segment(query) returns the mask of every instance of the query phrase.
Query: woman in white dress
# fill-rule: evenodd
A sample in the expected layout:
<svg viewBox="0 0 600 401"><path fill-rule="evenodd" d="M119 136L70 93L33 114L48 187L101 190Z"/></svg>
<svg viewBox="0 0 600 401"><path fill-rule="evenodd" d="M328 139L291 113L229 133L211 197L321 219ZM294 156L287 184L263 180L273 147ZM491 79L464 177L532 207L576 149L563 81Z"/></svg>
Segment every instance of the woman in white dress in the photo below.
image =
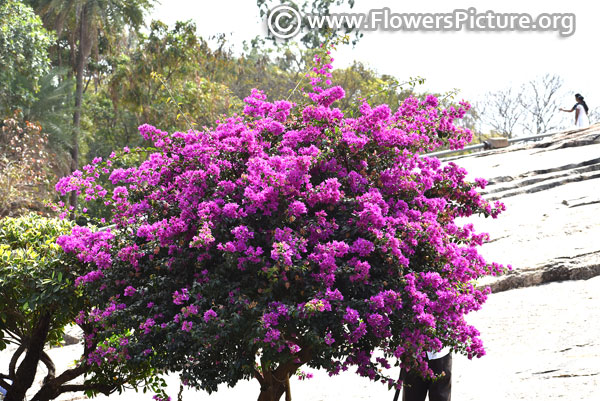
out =
<svg viewBox="0 0 600 401"><path fill-rule="evenodd" d="M590 124L588 116L588 112L589 108L585 102L584 97L580 94L574 94L577 102L572 109L559 109L562 111L567 112L571 112L575 111L575 126L578 128L587 128Z"/></svg>

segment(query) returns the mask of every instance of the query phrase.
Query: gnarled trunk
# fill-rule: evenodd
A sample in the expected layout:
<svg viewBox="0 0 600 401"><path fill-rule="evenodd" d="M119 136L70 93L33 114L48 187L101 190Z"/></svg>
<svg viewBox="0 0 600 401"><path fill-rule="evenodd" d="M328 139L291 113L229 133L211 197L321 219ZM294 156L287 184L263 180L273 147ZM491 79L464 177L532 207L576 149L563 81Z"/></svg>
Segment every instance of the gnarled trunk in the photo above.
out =
<svg viewBox="0 0 600 401"><path fill-rule="evenodd" d="M41 316L31 334L31 337L27 343L25 356L16 371L15 375L11 378L13 382L9 388L4 401L24 401L27 390L31 387L34 381L39 361L42 357L43 349L46 341L50 326L51 316L49 313Z"/></svg>
<svg viewBox="0 0 600 401"><path fill-rule="evenodd" d="M290 377L303 365L311 360L311 353L310 349L302 349L297 355L296 361L282 364L273 370L271 370L265 361L261 361L262 374L255 371L255 376L261 386L261 391L257 401L279 401L284 393L286 394L285 401L291 401Z"/></svg>
<svg viewBox="0 0 600 401"><path fill-rule="evenodd" d="M287 394L286 401L291 400L291 394L289 390L289 377L282 378L276 377L272 372L268 372L263 376L265 376L264 385L261 385L261 391L257 401L279 401L282 395L285 393Z"/></svg>

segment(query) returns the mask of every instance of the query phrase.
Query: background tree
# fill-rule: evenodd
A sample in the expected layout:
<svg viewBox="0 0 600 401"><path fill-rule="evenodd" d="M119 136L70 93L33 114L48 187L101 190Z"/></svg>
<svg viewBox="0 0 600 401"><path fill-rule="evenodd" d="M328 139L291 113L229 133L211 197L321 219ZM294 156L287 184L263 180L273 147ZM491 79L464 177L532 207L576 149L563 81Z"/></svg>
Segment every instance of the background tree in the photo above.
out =
<svg viewBox="0 0 600 401"><path fill-rule="evenodd" d="M414 93L413 89L416 84L425 82L422 78L411 79L406 82L401 82L392 76L386 75L379 75L373 70L358 62L354 62L350 67L333 71L333 80L345 88L345 97L339 101L339 106L341 110L347 111L354 110L356 113L363 100L367 100L371 103L379 104L383 103L388 104L392 110L396 110L405 98Z"/></svg>
<svg viewBox="0 0 600 401"><path fill-rule="evenodd" d="M47 199L54 198L53 186L58 177L54 153L50 149L48 143L48 136L41 131L41 127L37 124L25 121L16 113L15 117L4 120L0 132L0 217L11 216L16 216L29 211L47 212L45 205Z"/></svg>
<svg viewBox="0 0 600 401"><path fill-rule="evenodd" d="M490 128L496 133L511 139L516 134L516 129L524 120L526 111L518 94L514 92L513 88L506 88L495 92L488 92L482 101L478 102L476 107L480 116L482 124Z"/></svg>
<svg viewBox="0 0 600 401"><path fill-rule="evenodd" d="M51 166L56 175L60 177L70 172L69 155L72 129L73 101L74 80L68 77L67 69L55 67L39 79L36 100L22 109L22 119L36 124L47 139L47 151L52 154L52 161Z"/></svg>
<svg viewBox="0 0 600 401"><path fill-rule="evenodd" d="M126 2L130 9L122 9L125 3L112 1L110 10L100 2L88 1L28 0L44 18L47 28L56 30L56 41L49 51L54 69L34 82L39 96L35 102L23 108L23 119L37 122L48 135L49 143L63 166L71 170L82 161L89 162L95 158L108 156L114 148L143 145L136 128L143 123L159 124L165 129L171 131L211 125L222 116L227 116L241 104L241 100L255 87L263 87L268 97L302 101L301 90L309 83L304 74L316 49L288 42L273 47L266 39L254 38L240 53L233 50L225 35L203 38L197 36L194 23L181 22L170 28L157 21L152 23L148 32L141 33L132 27L137 17L110 18L109 23L100 22L108 16L139 12L150 2ZM348 98L343 100L340 108L357 107L354 99L363 96L373 101L389 103L394 108L411 90L399 89L398 81L357 64L348 69L344 82L348 89ZM88 54L83 72L83 85L76 86L78 56ZM306 7L336 7L342 5L332 1L307 3ZM79 40L86 18L92 22L85 39ZM81 91L82 112L75 111L77 90ZM82 14L88 8L91 16Z"/></svg>
<svg viewBox="0 0 600 401"><path fill-rule="evenodd" d="M531 80L522 86L519 102L525 113L522 124L526 133L533 135L543 134L562 127L562 115L559 110L560 104L565 95L562 90L563 84L563 80L557 75L547 74Z"/></svg>
<svg viewBox="0 0 600 401"><path fill-rule="evenodd" d="M152 6L151 0L135 0L131 1L111 0L34 0L32 2L47 24L55 29L60 38L64 28L68 39L70 56L69 60L75 76L75 87L72 137L70 146L71 156L71 171L75 171L79 165L79 156L81 113L84 89L84 76L89 62L89 58L93 49L97 60L99 52L99 43L102 35L106 37L120 34L127 26L137 30L143 23L143 13ZM71 198L70 203L75 204L75 198ZM60 47L57 51L60 55Z"/></svg>
<svg viewBox="0 0 600 401"><path fill-rule="evenodd" d="M0 117L10 116L17 109L21 109L28 106L36 100L36 92L38 88L38 80L50 69L50 59L48 55L48 49L53 39L53 35L44 28L40 19L31 8L19 1L13 0L2 0L0 4Z"/></svg>
<svg viewBox="0 0 600 401"><path fill-rule="evenodd" d="M256 0L260 13L261 18L266 18L271 10L280 4L286 4L295 8L304 16L311 14L322 16L330 16L333 7L346 6L351 9L354 7L355 0L306 0L302 2L281 0ZM345 25L341 31L333 31L325 26L321 28L301 31L300 37L295 38L307 48L311 49L315 49L319 47L328 40L334 40L342 36L350 34L354 37L353 42L355 45L362 36L362 34L356 28ZM268 36L275 45L278 39L271 34L271 32L267 32ZM305 16L302 23L304 27L308 26L308 22Z"/></svg>
<svg viewBox="0 0 600 401"><path fill-rule="evenodd" d="M231 67L233 60L225 58L224 62L219 63L218 56L214 56L208 45L197 36L195 24L179 22L171 29L159 21L152 21L149 34L138 36L138 44L132 51L121 55L117 60L111 60L115 72L106 80L106 88L115 109L125 108L133 112L136 118L136 127L141 124L154 122L162 118L171 130L177 129L188 130L190 122L197 126L211 124L237 100L228 87L223 82L227 72L221 72L221 67ZM186 121L187 117L193 121Z"/></svg>
<svg viewBox="0 0 600 401"><path fill-rule="evenodd" d="M589 119L591 124L593 124L599 122L600 122L600 107L594 107L596 108L591 108L589 111Z"/></svg>

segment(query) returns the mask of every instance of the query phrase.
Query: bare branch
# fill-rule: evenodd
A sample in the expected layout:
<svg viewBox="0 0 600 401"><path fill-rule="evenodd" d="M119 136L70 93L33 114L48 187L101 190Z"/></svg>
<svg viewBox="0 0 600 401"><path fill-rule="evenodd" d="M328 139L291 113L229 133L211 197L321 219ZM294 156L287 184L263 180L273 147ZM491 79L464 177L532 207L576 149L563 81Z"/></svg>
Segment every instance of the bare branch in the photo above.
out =
<svg viewBox="0 0 600 401"><path fill-rule="evenodd" d="M563 81L559 76L547 74L530 81L522 86L522 90L519 98L519 102L526 113L527 118L523 121L522 125L527 132L533 135L537 135L557 129L561 127L561 122L558 117L559 109L559 99L561 96Z"/></svg>
<svg viewBox="0 0 600 401"><path fill-rule="evenodd" d="M514 135L516 126L522 121L524 114L524 110L519 100L518 95L514 94L512 87L495 92L488 92L484 100L476 105L482 122L492 128L492 130L501 135L510 138Z"/></svg>

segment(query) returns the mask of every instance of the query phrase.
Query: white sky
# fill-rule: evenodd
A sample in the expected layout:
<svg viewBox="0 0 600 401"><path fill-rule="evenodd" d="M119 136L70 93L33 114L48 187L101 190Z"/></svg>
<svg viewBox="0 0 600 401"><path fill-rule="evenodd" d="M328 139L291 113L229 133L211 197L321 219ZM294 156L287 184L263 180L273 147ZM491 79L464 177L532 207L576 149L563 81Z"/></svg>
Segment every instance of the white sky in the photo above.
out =
<svg viewBox="0 0 600 401"><path fill-rule="evenodd" d="M600 78L598 72L598 41L600 37L600 2L596 0L569 1L565 0L505 0L501 1L479 0L421 0L417 1L391 0L357 0L352 12L363 12L376 8L389 7L393 13L418 12L449 12L476 6L478 13L490 10L496 12L529 13L535 16L542 13L574 13L576 17L576 33L566 39L553 32L367 32L354 49L350 46L338 49L334 66L342 67L351 64L353 60L359 60L381 73L393 75L402 81L412 76L421 76L427 79L424 89L441 92L455 88L461 89L460 97L473 102L482 97L486 92L520 83L546 73L556 73L565 80L565 89L572 94L564 99L564 107L571 107L574 102L572 93L582 93L591 109L600 105ZM179 20L191 19L196 22L199 34L204 37L220 33L227 33L239 50L243 41L266 33L265 22L260 20L255 0L161 0L163 4L157 5L151 16L169 24Z"/></svg>

